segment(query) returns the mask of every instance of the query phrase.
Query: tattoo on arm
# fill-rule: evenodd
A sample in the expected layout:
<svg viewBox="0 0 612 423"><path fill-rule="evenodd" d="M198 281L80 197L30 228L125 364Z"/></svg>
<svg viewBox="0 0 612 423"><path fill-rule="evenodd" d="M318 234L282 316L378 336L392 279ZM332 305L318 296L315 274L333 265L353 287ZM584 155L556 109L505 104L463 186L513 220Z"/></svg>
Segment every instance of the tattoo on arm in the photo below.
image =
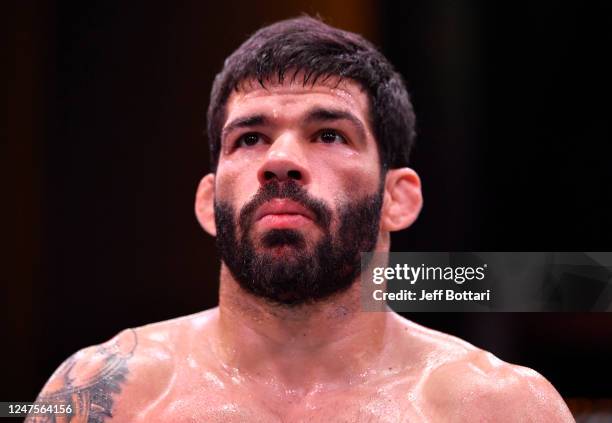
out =
<svg viewBox="0 0 612 423"><path fill-rule="evenodd" d="M136 332L130 328L133 338L129 346L100 346L96 348L96 354L103 357L101 366L85 377L79 376L73 373L77 360L74 355L64 362L53 377L61 378L62 382L61 388L48 392L43 391L37 398L36 403L45 405L52 404L70 406L71 412L66 414L59 415L53 414L43 414L31 415L26 418L25 423L51 423L72 422L103 423L106 418L113 418L113 394L119 394L128 374L127 362L132 357L138 342Z"/></svg>

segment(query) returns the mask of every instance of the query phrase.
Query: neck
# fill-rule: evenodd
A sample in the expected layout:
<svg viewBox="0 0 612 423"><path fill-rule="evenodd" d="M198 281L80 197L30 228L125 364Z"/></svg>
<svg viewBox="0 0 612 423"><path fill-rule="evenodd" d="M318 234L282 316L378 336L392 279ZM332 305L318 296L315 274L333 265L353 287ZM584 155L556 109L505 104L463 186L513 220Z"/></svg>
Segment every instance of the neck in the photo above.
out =
<svg viewBox="0 0 612 423"><path fill-rule="evenodd" d="M221 271L218 331L218 354L223 364L243 377L279 382L287 389L308 391L324 384L333 386L356 383L373 372L382 357L390 312L362 312L360 302L360 283L354 283L349 289L326 300L314 304L289 307L274 305L243 290L223 263Z"/></svg>

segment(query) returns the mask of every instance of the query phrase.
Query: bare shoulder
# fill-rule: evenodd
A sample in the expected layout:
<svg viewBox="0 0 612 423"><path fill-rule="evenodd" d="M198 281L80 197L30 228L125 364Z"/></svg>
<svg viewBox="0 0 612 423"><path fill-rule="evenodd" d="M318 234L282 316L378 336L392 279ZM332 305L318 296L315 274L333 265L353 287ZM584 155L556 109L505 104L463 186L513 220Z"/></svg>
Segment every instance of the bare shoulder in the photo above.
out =
<svg viewBox="0 0 612 423"><path fill-rule="evenodd" d="M544 377L534 370L504 362L492 354L476 347L458 338L408 322L415 334L426 346L428 367L425 371L426 376L423 380L422 393L434 420L458 422L573 422L574 420L564 401L555 389Z"/></svg>
<svg viewBox="0 0 612 423"><path fill-rule="evenodd" d="M53 404L64 405L65 409L70 410L71 422L101 422L111 418L115 421L134 421L139 414L162 396L171 383L175 371L176 359L176 350L182 340L188 337L186 328L197 316L186 317L148 325L138 328L124 330L108 341L101 344L84 348L71 356L55 371L43 388L36 401L41 404ZM56 421L52 415L29 416L26 422L37 422Z"/></svg>
<svg viewBox="0 0 612 423"><path fill-rule="evenodd" d="M462 359L448 362L433 370L425 387L425 395L428 401L435 404L434 410L440 411L441 415L452 417L455 421L536 422L570 422L574 421L566 405L556 390L542 375L531 369L503 362L490 353L478 349Z"/></svg>

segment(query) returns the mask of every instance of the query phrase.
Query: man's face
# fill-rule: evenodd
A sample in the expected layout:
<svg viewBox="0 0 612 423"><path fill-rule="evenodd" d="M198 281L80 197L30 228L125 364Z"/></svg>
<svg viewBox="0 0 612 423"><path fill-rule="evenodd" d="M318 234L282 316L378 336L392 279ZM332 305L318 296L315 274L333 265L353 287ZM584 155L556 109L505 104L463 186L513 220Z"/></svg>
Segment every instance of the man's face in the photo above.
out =
<svg viewBox="0 0 612 423"><path fill-rule="evenodd" d="M268 82L265 89L257 83L245 83L228 100L218 167L215 182L215 216L218 246L223 260L237 281L249 292L277 303L294 305L317 300L346 289L358 276L360 268L360 252L374 249L378 236L382 195L381 172L376 142L370 128L368 116L368 98L357 83L332 78L313 86L289 79L283 84Z"/></svg>

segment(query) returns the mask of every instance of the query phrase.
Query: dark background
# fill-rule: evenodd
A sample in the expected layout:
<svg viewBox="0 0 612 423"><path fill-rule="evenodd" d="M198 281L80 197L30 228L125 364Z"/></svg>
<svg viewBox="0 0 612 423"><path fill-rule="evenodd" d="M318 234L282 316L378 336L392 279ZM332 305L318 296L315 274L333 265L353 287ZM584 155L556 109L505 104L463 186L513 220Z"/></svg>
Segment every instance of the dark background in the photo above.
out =
<svg viewBox="0 0 612 423"><path fill-rule="evenodd" d="M146 2L134 1L27 1L2 3L3 53L2 168L2 305L5 339L0 400L33 400L52 371L75 350L107 340L122 329L200 311L217 305L218 262L213 241L199 227L193 214L193 198L199 179L209 171L204 118L211 82L227 55L258 27L303 12L320 13L329 23L363 34L378 45L404 75L416 108L419 136L412 163L423 179L425 207L416 225L393 238L394 251L612 251L611 194L611 67L607 61L612 43L612 11L609 2L573 3L457 1L316 1L223 2L186 1ZM408 315L417 322L457 335L510 361L531 367L545 375L565 397L611 397L612 313L424 314Z"/></svg>

